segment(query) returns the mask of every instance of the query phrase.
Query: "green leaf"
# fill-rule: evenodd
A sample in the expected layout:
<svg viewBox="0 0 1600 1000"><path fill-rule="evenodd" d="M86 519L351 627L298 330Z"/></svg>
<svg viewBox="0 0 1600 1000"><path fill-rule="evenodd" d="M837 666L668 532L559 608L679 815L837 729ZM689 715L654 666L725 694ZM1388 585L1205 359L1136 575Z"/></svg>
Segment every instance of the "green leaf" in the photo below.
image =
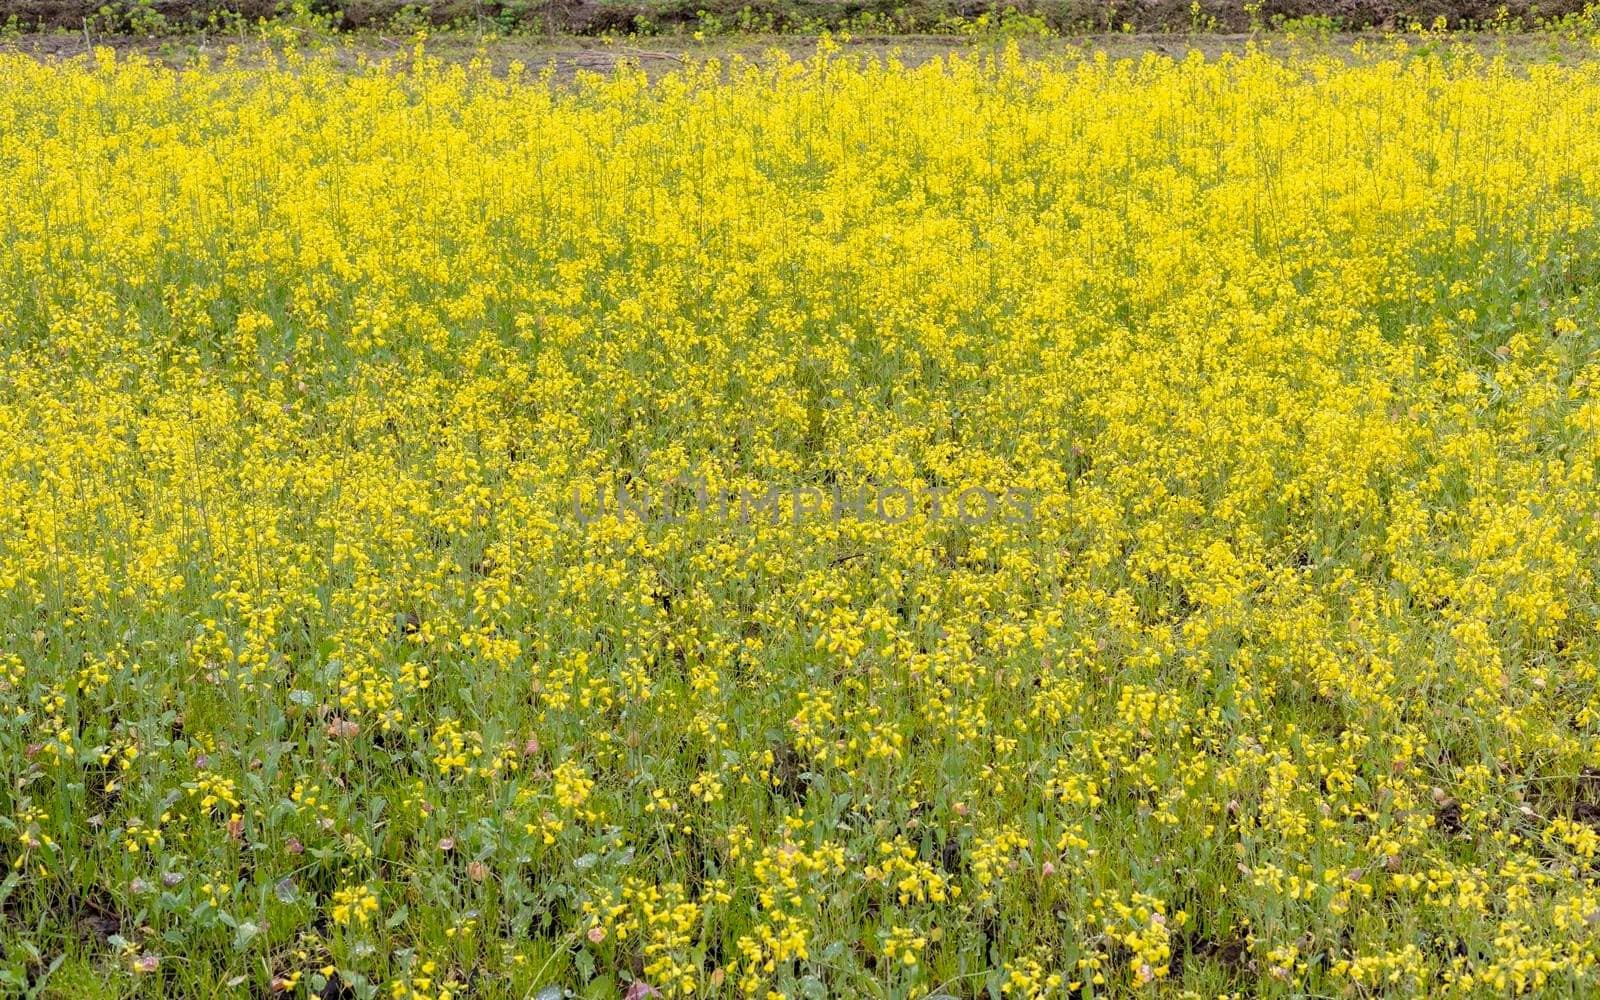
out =
<svg viewBox="0 0 1600 1000"><path fill-rule="evenodd" d="M241 921L236 925L233 945L234 951L241 952L247 950L254 939L259 933L259 926L251 921Z"/></svg>
<svg viewBox="0 0 1600 1000"><path fill-rule="evenodd" d="M595 971L595 963L593 958L587 951L581 950L574 954L574 965L582 980L586 983L593 979Z"/></svg>

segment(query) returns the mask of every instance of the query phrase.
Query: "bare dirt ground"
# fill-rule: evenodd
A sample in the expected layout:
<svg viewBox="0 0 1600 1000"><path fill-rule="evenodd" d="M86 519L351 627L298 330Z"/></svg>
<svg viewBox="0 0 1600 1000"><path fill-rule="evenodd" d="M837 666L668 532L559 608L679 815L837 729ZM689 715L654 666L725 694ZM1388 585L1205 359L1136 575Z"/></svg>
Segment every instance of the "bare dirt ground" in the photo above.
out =
<svg viewBox="0 0 1600 1000"><path fill-rule="evenodd" d="M710 58L760 63L780 53L799 60L816 52L817 38L798 35L754 35L695 40L687 36L616 38L565 36L474 36L469 33L442 33L426 40L429 55L463 63L482 52L497 73L518 62L534 73L549 67L558 81L570 82L582 72L607 73L624 64L637 65L653 76ZM1196 49L1210 60L1227 53L1242 54L1253 46L1271 51L1323 52L1348 55L1358 42L1381 47L1403 36L1414 52L1463 47L1491 58L1502 54L1511 64L1565 63L1600 57L1600 41L1551 33L1507 35L1461 34L1447 38L1363 32L1308 35L1264 34L1111 34L1017 40L1025 55L1073 57L1103 51L1112 59L1155 53L1181 59ZM246 66L282 45L256 36L194 35L142 38L61 32L20 34L0 39L0 51L15 51L48 61L81 58L104 45L123 55L138 54L176 67L223 59L232 47ZM950 54L995 51L1005 40L988 37L908 35L837 38L844 56L894 56L910 67ZM303 49L324 51L349 67L411 52L413 40L364 32L346 35L297 35Z"/></svg>

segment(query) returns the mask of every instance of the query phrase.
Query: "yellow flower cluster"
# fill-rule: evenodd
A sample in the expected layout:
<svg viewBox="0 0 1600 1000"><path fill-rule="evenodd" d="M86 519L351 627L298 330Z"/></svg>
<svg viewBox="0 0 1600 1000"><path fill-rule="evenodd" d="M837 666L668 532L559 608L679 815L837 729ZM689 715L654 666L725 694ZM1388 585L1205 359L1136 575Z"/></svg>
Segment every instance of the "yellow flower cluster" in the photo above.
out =
<svg viewBox="0 0 1600 1000"><path fill-rule="evenodd" d="M280 52L177 69L105 52L59 64L0 54L0 722L10 867L1 973L32 981L25 938L76 940L90 915L117 930L166 992L367 996L686 996L1167 995L1594 994L1600 927L1600 515L1600 61L1534 65L1431 39L1369 41L1334 54L1274 46L1208 59L977 50L926 62L777 55L560 81L489 61ZM974 490L1009 499L1004 517L966 514ZM110 946L95 978L133 975Z"/></svg>

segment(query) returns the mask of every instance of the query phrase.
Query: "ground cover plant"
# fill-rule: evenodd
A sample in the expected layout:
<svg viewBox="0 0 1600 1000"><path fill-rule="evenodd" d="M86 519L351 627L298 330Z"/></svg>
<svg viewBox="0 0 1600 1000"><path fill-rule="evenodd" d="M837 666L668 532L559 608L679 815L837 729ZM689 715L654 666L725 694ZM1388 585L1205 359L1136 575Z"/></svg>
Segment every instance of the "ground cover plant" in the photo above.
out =
<svg viewBox="0 0 1600 1000"><path fill-rule="evenodd" d="M826 38L815 54L554 81L525 69L440 63L419 48L367 66L289 52L177 69L103 51L73 62L0 59L0 834L0 981L32 995L386 997L1452 995L1594 992L1600 838L1597 541L1600 62L1514 66L1447 43L1366 42L1335 57L1274 49L1204 58L1022 57L1014 47L932 60L843 59Z"/></svg>

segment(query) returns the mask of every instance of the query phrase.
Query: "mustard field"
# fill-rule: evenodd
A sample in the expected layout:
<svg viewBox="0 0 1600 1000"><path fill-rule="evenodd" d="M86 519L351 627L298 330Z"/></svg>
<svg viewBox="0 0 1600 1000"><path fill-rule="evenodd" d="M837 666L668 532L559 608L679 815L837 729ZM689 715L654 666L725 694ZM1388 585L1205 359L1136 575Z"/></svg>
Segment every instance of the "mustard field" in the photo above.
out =
<svg viewBox="0 0 1600 1000"><path fill-rule="evenodd" d="M1600 990L1600 507L1600 60L1513 64L1458 46L1369 41L1335 52L1248 47L1244 54L1123 60L992 47L915 64L840 55L826 38L811 57L709 60L571 79L405 48L379 63L296 53L175 68L107 50L67 61L0 56L0 991L56 997L782 998L1591 996Z"/></svg>

